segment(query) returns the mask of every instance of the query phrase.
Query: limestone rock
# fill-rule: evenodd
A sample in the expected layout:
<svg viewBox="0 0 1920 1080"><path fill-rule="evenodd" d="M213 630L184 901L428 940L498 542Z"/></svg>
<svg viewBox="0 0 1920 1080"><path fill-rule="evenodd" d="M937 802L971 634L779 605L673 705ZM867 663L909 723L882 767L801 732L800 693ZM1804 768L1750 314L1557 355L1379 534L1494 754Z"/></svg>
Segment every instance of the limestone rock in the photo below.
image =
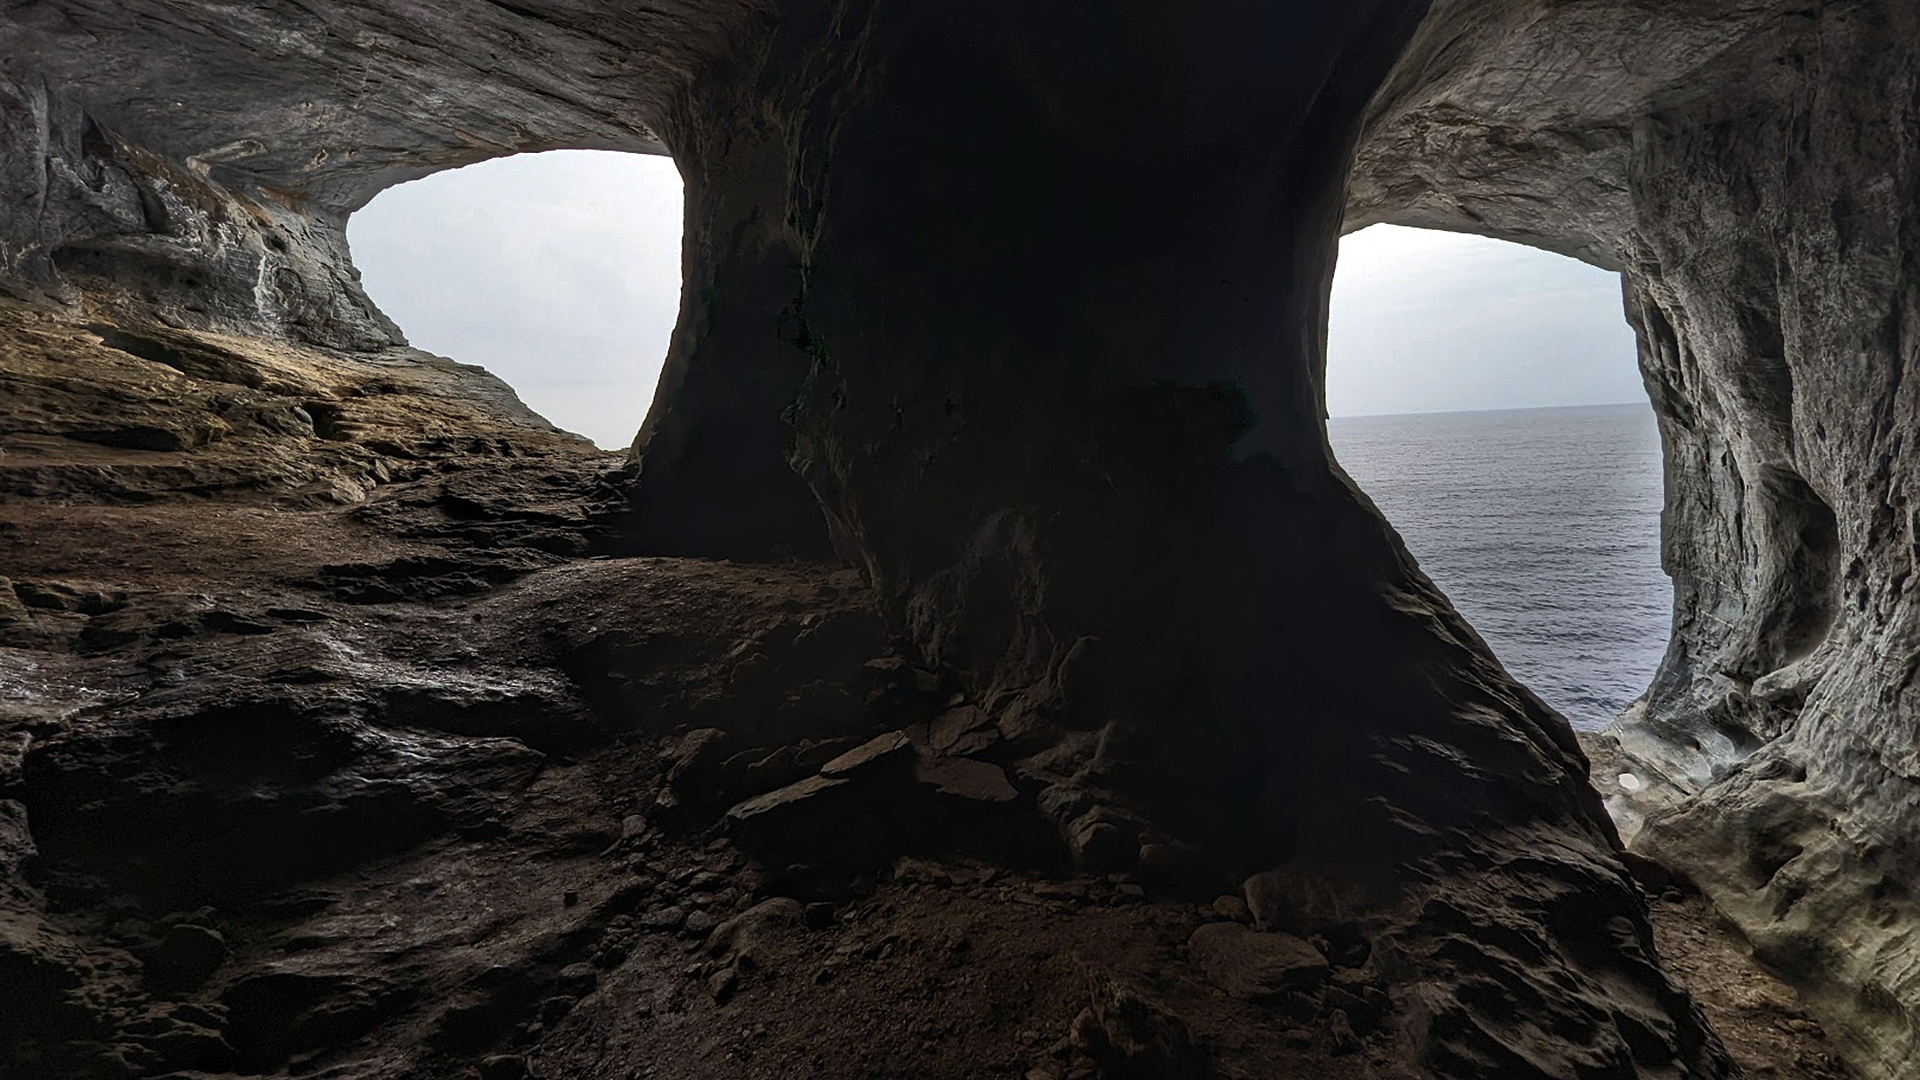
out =
<svg viewBox="0 0 1920 1080"><path fill-rule="evenodd" d="M1308 942L1284 932L1261 932L1233 922L1208 923L1196 929L1188 944L1189 957L1213 983L1231 995L1251 1000L1278 1000L1293 992L1317 990L1325 984L1330 970L1326 958Z"/></svg>
<svg viewBox="0 0 1920 1080"><path fill-rule="evenodd" d="M963 705L942 713L931 722L929 739L932 749L943 754L962 756L977 754L991 746L1000 738L988 712L975 706Z"/></svg>
<svg viewBox="0 0 1920 1080"><path fill-rule="evenodd" d="M915 756L912 745L905 732L896 731L881 735L832 759L820 767L820 775L828 777L843 777L865 770L910 769Z"/></svg>
<svg viewBox="0 0 1920 1080"><path fill-rule="evenodd" d="M669 813L684 810L695 810L726 801L723 781L726 775L725 764L733 750L733 740L727 731L711 728L702 728L685 734L674 749L673 763L666 776L659 807Z"/></svg>
<svg viewBox="0 0 1920 1080"><path fill-rule="evenodd" d="M1074 1019L1069 1035L1073 1048L1097 1065L1101 1075L1123 1080L1200 1080L1209 1075L1203 1052L1195 1045L1192 1034L1185 1023L1136 989L1109 980L1097 990L1094 1002Z"/></svg>
<svg viewBox="0 0 1920 1080"><path fill-rule="evenodd" d="M1004 770L991 763L960 757L938 757L926 756L915 763L914 779L920 783L931 787L936 796L982 803L1009 804L1018 798L1018 791L1008 780Z"/></svg>
<svg viewBox="0 0 1920 1080"><path fill-rule="evenodd" d="M803 905L791 898L775 897L761 902L714 928L703 945L708 956L734 964L745 962L751 964L780 937L799 929L805 921Z"/></svg>
<svg viewBox="0 0 1920 1080"><path fill-rule="evenodd" d="M1331 459L1323 433L1325 300L1338 231L1380 220L1522 239L1620 270L1668 457L1666 563L1676 582L1675 640L1645 701L1614 733L1643 788L1634 847L1689 874L1775 965L1793 973L1870 1077L1902 1077L1917 1054L1912 741L1915 233L1912 100L1920 11L1889 0L1824 5L1416 0L1309 6L1160 5L1093 20L1074 6L353 2L240 10L199 0L43 0L0 15L0 206L0 505L12 583L0 649L87 660L84 681L38 674L16 711L37 718L18 782L8 782L63 905L256 903L440 843L450 863L534 836L555 859L606 850L624 806L585 822L561 794L625 736L725 730L742 750L911 728L1021 776L1013 801L982 767L942 796L899 736L731 815L794 864L982 836L1009 863L1018 821L1046 820L1085 867L1129 871L1154 845L1187 844L1227 882L1285 864L1326 877L1331 889L1248 892L1262 920L1366 924L1365 945L1410 983L1386 1040L1436 1076L1730 1074L1723 1051L1647 949L1646 916L1571 731L1503 670ZM687 180L686 295L658 398L624 464L553 431L486 374L410 349L360 289L343 237L347 215L384 187L445 167L559 144L671 153ZM308 932L327 963L233 973L224 1038L251 1073L377 1036L406 1062L317 1062L316 1069L426 1072L420 1054L514 1060L493 1044L543 1001L545 961L462 968L467 942L405 943L378 916L420 902L400 886L328 889L341 921ZM49 1001L83 983L93 1003L131 980L43 924L32 889L10 888L5 926L33 926L34 1025L126 1065L120 1019ZM1117 1076L1199 1076L1204 1065L1173 1009L1109 987L1074 1027L1083 1065ZM760 558L836 555L860 567L875 612L855 615L824 580L783 598L839 610L818 625L776 613L786 570L584 558L613 552ZM587 920L545 888L468 897L419 870L457 912ZM391 956L433 969L421 1014L392 1025ZM712 790L688 771L666 789L701 826L740 793ZM120 565L97 600L41 586ZM224 544L162 546L189 516ZM1027 784L1070 795L1025 808Z"/></svg>
<svg viewBox="0 0 1920 1080"><path fill-rule="evenodd" d="M216 930L191 923L181 923L168 928L163 938L141 955L148 984L163 994L195 989L204 984L226 960L229 950L225 937Z"/></svg>

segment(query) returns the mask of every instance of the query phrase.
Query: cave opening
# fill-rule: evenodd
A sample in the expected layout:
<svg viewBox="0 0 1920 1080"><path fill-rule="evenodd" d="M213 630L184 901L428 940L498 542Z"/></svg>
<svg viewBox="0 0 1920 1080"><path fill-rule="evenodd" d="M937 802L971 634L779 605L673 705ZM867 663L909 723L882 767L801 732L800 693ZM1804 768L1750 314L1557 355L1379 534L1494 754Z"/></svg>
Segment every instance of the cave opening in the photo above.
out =
<svg viewBox="0 0 1920 1080"><path fill-rule="evenodd" d="M1672 588L1661 568L1662 455L1656 421L1639 380L1633 332L1624 319L1618 275L1562 256L1486 237L1376 225L1344 238L1332 295L1327 378L1330 441L1340 462L1403 537L1414 556L1515 675L1580 729L1599 730L1620 714L1652 681L1669 639Z"/></svg>
<svg viewBox="0 0 1920 1080"><path fill-rule="evenodd" d="M610 151L560 150L515 155L444 171L384 190L349 219L349 242L366 291L416 347L484 368L510 384L530 408L561 428L586 436L605 450L627 448L652 399L681 302L682 180L670 157Z"/></svg>

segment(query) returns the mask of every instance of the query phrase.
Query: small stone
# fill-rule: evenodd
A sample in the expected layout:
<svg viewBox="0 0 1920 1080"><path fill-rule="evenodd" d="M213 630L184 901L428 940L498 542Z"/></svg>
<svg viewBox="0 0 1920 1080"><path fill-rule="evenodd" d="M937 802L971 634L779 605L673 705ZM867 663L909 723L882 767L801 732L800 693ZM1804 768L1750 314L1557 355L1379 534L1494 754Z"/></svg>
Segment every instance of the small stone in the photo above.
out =
<svg viewBox="0 0 1920 1080"><path fill-rule="evenodd" d="M1211 981L1234 996L1255 1001L1280 1000L1290 993L1317 989L1327 981L1331 970L1324 956L1307 942L1288 933L1260 933L1236 923L1226 922L1201 925L1189 939L1189 957Z"/></svg>
<svg viewBox="0 0 1920 1080"><path fill-rule="evenodd" d="M495 1055L484 1058L478 1067L479 1076L484 1080L525 1080L529 1075L528 1064L524 1057L517 1055Z"/></svg>
<svg viewBox="0 0 1920 1080"><path fill-rule="evenodd" d="M1137 862L1139 847L1137 834L1108 818L1103 809L1097 808L1088 812L1074 822L1069 831L1068 842L1078 865L1087 872L1100 874L1129 868Z"/></svg>
<svg viewBox="0 0 1920 1080"><path fill-rule="evenodd" d="M1038 882L1031 888L1034 894L1043 898L1074 904L1086 903L1090 898L1090 892L1086 884L1079 882L1049 882Z"/></svg>
<svg viewBox="0 0 1920 1080"><path fill-rule="evenodd" d="M1326 988L1324 1000L1326 1007L1338 1010L1346 1015L1355 1031L1364 1033L1376 1027L1385 1010L1386 996L1376 988L1366 987L1360 995L1336 985Z"/></svg>
<svg viewBox="0 0 1920 1080"><path fill-rule="evenodd" d="M836 920L836 913L833 904L822 902L806 904L803 913L803 924L810 930L824 930L833 926Z"/></svg>
<svg viewBox="0 0 1920 1080"><path fill-rule="evenodd" d="M704 936L717 926L718 920L711 914L703 910L696 910L686 916L682 929L683 933L698 936Z"/></svg>
<svg viewBox="0 0 1920 1080"><path fill-rule="evenodd" d="M963 757L931 757L915 763L915 779L932 787L937 795L979 803L1000 804L1012 802L1018 798L1018 792L998 765Z"/></svg>
<svg viewBox="0 0 1920 1080"><path fill-rule="evenodd" d="M652 876L645 873L618 886L597 905L596 909L600 914L621 917L638 908L643 901L655 891L658 883Z"/></svg>
<svg viewBox="0 0 1920 1080"><path fill-rule="evenodd" d="M1353 1028L1346 1013L1339 1009L1332 1009L1323 1020L1324 1029L1330 1046L1334 1055L1346 1055L1358 1051L1362 1045Z"/></svg>
<svg viewBox="0 0 1920 1080"><path fill-rule="evenodd" d="M599 975L590 964L576 963L564 967L555 978L554 987L556 993L577 998L591 993L597 985Z"/></svg>
<svg viewBox="0 0 1920 1080"><path fill-rule="evenodd" d="M932 721L929 727L929 741L933 749L943 754L964 755L977 753L989 747L1001 737L985 710L969 706L962 706L947 710Z"/></svg>
<svg viewBox="0 0 1920 1080"><path fill-rule="evenodd" d="M1154 842L1141 845L1140 854L1140 869L1145 872L1172 875L1186 870L1191 864L1192 858L1189 852L1174 844Z"/></svg>
<svg viewBox="0 0 1920 1080"><path fill-rule="evenodd" d="M687 918L687 911L679 906L674 905L655 908L645 913L641 918L641 925L654 930L671 930L679 928Z"/></svg>
<svg viewBox="0 0 1920 1080"><path fill-rule="evenodd" d="M892 877L897 882L947 886L952 884L952 877L942 866L929 860L913 857L903 857L895 862Z"/></svg>
<svg viewBox="0 0 1920 1080"><path fill-rule="evenodd" d="M1253 920L1252 914L1245 901L1241 896L1223 895L1214 900L1211 906L1212 913L1226 920L1243 924L1251 924Z"/></svg>
<svg viewBox="0 0 1920 1080"><path fill-rule="evenodd" d="M822 776L841 777L874 766L898 763L903 769L909 766L914 755L912 745L904 731L894 731L874 738L828 762L819 769Z"/></svg>
<svg viewBox="0 0 1920 1080"><path fill-rule="evenodd" d="M216 930L188 923L180 923L171 927L158 944L142 955L147 982L162 993L191 990L206 982L228 957L228 947L224 937Z"/></svg>
<svg viewBox="0 0 1920 1080"><path fill-rule="evenodd" d="M707 985L712 998L716 1004L724 1004L731 999L738 988L739 982L738 970L730 965L708 977Z"/></svg>
<svg viewBox="0 0 1920 1080"><path fill-rule="evenodd" d="M1304 931L1351 925L1369 903L1362 889L1336 873L1294 867L1270 871L1249 877L1243 884L1243 895L1257 928L1264 930Z"/></svg>
<svg viewBox="0 0 1920 1080"><path fill-rule="evenodd" d="M669 812L706 805L722 795L723 765L732 752L731 737L723 730L708 728L693 731L684 736L673 753L673 764L668 772L656 803L660 810Z"/></svg>
<svg viewBox="0 0 1920 1080"><path fill-rule="evenodd" d="M740 802L727 812L728 821L736 827L750 829L757 827L763 820L777 818L826 792L844 787L848 781L821 776L814 776L777 790Z"/></svg>

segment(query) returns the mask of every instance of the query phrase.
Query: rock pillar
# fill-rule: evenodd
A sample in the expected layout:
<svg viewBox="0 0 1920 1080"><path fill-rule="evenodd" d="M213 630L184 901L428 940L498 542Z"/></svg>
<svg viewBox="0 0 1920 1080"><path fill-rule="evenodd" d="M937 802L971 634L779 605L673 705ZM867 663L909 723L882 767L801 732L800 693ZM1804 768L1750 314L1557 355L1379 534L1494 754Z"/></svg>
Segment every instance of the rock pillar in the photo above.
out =
<svg viewBox="0 0 1920 1080"><path fill-rule="evenodd" d="M716 147L751 183L755 210L726 241L720 276L772 290L772 262L791 257L777 340L804 359L788 457L820 502L836 549L863 566L898 634L992 716L1079 859L1097 870L1177 866L1224 883L1261 871L1255 894L1309 921L1360 911L1377 962L1408 974L1407 1036L1439 1076L1550 1076L1585 1070L1719 1077L1729 1066L1697 1015L1657 969L1639 896L1613 856L1614 838L1566 724L1508 678L1330 458L1321 414L1327 295L1359 118L1425 7L1383 0L1357 5L874 3L787 14L770 40L734 59L730 93L696 95L671 142ZM666 396L648 426L664 432Z"/></svg>

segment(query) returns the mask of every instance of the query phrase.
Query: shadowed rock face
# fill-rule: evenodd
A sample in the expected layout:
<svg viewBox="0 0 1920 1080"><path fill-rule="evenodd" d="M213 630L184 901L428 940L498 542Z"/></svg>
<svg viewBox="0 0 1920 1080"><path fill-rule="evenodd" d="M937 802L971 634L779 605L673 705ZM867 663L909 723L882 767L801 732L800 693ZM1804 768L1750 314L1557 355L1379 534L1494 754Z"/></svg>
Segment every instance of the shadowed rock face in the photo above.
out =
<svg viewBox="0 0 1920 1080"><path fill-rule="evenodd" d="M1488 233L1563 251L1622 271L1644 377L1660 421L1668 465L1663 560L1675 583L1673 641L1648 695L1610 730L1597 778L1634 847L1692 874L1770 963L1803 982L1865 1047L1861 1066L1881 1076L1913 1069L1920 988L1914 969L1912 846L1920 836L1914 757L1916 649L1912 437L1920 273L1916 273L1916 152L1920 152L1920 18L1906 5L1867 3L1750 6L1500 3L1440 6L1375 105L1355 176L1349 224L1387 220ZM1520 52L1525 63L1489 65L1487 56ZM1622 790L1619 773L1632 772L1645 786Z"/></svg>
<svg viewBox="0 0 1920 1080"><path fill-rule="evenodd" d="M89 358L116 352L249 389L245 402L293 413L309 430L284 433L424 462L355 520L441 547L302 570L346 601L398 605L398 622L334 629L326 649L405 653L413 609L555 568L554 558L638 549L652 554L765 559L830 553L857 566L900 654L879 670L915 672L834 727L865 632L780 669L774 693L701 675L740 624L706 615L729 600L690 605L688 641L621 628L644 591L597 572L568 595L569 618L608 610L607 632L542 635L556 578L489 598L444 670L510 662L521 687L409 692L396 663L309 665L327 676L235 700L142 703L29 727L20 780L0 783L60 870L8 894L22 926L7 954L63 992L115 886L166 897L192 884L112 879L102 822L190 796L212 828L270 765L276 793L246 846L395 825L366 859L467 857L432 844L538 834L513 797L576 807L541 756L697 729L659 783L672 829L733 823L760 889L802 891L910 846L985 844L987 858L1129 875L1169 898L1242 882L1262 929L1365 975L1350 984L1387 1075L1722 1077L1733 1067L1653 954L1643 903L1566 724L1506 675L1329 457L1321 416L1327 294L1336 235L1379 220L1477 230L1621 267L1669 454L1668 565L1676 580L1676 633L1641 709L1616 728L1635 768L1662 782L1620 812L1647 851L1685 866L1770 957L1824 994L1870 1068L1895 1076L1909 1053L1919 988L1901 963L1915 837L1909 754L1915 16L1875 2L1812 12L1700 3L472 5L424 0L249 5L48 0L0 23L0 283L12 295L5 359L31 393L111 421L70 432L43 406L34 445L109 431L121 452L200 454L227 478L251 452L201 422L234 406L194 384L165 401L166 423L113 419L151 406L86 390ZM487 382L408 350L359 288L344 247L344 217L378 190L437 169L529 149L581 146L672 153L687 182L686 281L680 322L614 538L580 539L601 460L541 433ZM482 1014L425 1033L383 989L331 1043L324 1025L263 1033L244 951L206 993L223 993L230 1056L218 1063L354 1060L348 1041L476 1058L492 1033ZM1211 1008L1103 983L1068 1048L1102 1075L1254 1075L1185 1035ZM726 577L753 643L783 656L817 626L804 607L848 619L839 587L785 596ZM369 402L463 386L483 405L436 416L432 442ZM273 888L342 872L329 860L270 861L219 902L264 905ZM282 769L252 734L233 769L206 745L283 717L296 765ZM387 729L428 727L438 773L409 775ZM283 472L392 481L356 449ZM1338 1031L1359 1017L1312 998L1260 1002ZM547 507L536 514L437 477L476 473ZM886 739L883 763L843 776L826 751ZM578 718L556 744L514 719L518 709ZM341 946L328 979L406 946ZM279 472L212 490L285 492ZM260 386L271 357L296 357L297 376ZM624 709L678 709L635 729Z"/></svg>

